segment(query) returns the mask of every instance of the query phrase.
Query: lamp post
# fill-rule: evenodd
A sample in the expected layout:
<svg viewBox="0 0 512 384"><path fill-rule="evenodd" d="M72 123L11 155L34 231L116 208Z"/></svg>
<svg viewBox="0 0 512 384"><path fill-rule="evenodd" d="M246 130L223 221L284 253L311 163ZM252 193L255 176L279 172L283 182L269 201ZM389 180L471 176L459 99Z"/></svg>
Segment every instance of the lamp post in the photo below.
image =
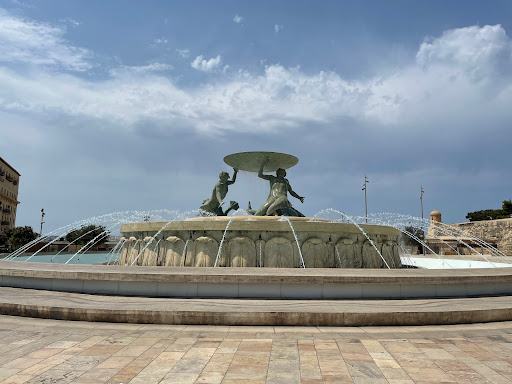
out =
<svg viewBox="0 0 512 384"><path fill-rule="evenodd" d="M41 209L41 215L40 232L40 237L42 236L42 232L43 224L45 223L44 221L45 211L44 213L44 209L45 208Z"/></svg>
<svg viewBox="0 0 512 384"><path fill-rule="evenodd" d="M423 186L420 186L420 193L421 209L422 225L423 237L423 241L425 241L425 230L424 217L423 202L423 198L424 190ZM423 254L425 254L425 249L423 244L421 245L422 253Z"/></svg>
<svg viewBox="0 0 512 384"><path fill-rule="evenodd" d="M421 185L420 193L421 209L422 225L423 227L424 219L423 202L423 200L424 189Z"/></svg>
<svg viewBox="0 0 512 384"><path fill-rule="evenodd" d="M364 182L362 190L364 190L365 194L365 221L367 225L367 185L369 182L369 180L365 174Z"/></svg>

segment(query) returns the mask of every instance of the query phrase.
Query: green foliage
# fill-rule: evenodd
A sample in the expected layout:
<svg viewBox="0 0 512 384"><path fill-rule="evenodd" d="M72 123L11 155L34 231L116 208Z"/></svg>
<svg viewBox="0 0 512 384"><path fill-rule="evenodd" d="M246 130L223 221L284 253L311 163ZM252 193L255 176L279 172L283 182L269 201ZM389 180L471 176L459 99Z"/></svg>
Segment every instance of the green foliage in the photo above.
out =
<svg viewBox="0 0 512 384"><path fill-rule="evenodd" d="M504 200L502 204L502 211L503 211L505 215L512 216L512 200Z"/></svg>
<svg viewBox="0 0 512 384"><path fill-rule="evenodd" d="M110 233L106 229L104 226L88 225L72 231L66 235L66 240L75 244L82 245L87 244L94 239L94 244L100 244L106 242Z"/></svg>
<svg viewBox="0 0 512 384"><path fill-rule="evenodd" d="M492 220L510 218L512 215L512 200L504 200L502 204L502 209L490 209L477 211L473 212L469 212L466 217L468 220L473 221Z"/></svg>
<svg viewBox="0 0 512 384"><path fill-rule="evenodd" d="M0 233L0 247L3 248L8 245L8 237L6 233Z"/></svg>
<svg viewBox="0 0 512 384"><path fill-rule="evenodd" d="M8 239L7 242L15 249L20 247L36 239L40 235L33 231L32 227L28 226L24 226L20 227L16 227L11 229L8 229L5 233Z"/></svg>
<svg viewBox="0 0 512 384"><path fill-rule="evenodd" d="M419 239L423 241L425 236L424 231L421 227L417 227L410 225L409 226L405 226L404 231L409 233L413 235ZM402 233L401 237L401 241L403 245L410 246L421 246L421 244L416 240L404 233Z"/></svg>

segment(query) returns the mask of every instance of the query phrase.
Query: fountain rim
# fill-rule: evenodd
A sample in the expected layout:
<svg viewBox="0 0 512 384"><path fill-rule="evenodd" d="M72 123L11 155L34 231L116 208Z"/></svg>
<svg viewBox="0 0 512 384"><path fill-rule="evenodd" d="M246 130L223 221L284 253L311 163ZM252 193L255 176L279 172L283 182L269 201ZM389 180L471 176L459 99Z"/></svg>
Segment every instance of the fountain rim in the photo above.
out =
<svg viewBox="0 0 512 384"><path fill-rule="evenodd" d="M137 232L157 232L167 225L163 232L167 232L179 230L198 231L224 231L228 223L232 221L228 231L260 231L289 232L291 231L289 223L280 216L215 216L211 217L200 217L172 222L149 222L127 223L123 224L120 229L121 234ZM287 217L293 224L293 228L298 232L325 233L336 233L343 232L351 235L356 234L363 234L354 223L343 223L322 219L303 217ZM397 229L389 226L368 224L358 224L369 235L380 235L399 236L401 232Z"/></svg>

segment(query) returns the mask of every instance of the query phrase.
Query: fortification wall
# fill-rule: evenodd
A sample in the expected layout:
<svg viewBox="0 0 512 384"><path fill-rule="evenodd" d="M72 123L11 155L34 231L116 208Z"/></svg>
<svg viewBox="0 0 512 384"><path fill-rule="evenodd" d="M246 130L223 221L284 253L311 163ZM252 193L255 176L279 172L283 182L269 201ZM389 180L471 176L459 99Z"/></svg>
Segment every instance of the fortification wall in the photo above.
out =
<svg viewBox="0 0 512 384"><path fill-rule="evenodd" d="M477 237L482 239L495 241L499 250L508 255L512 255L512 218L507 219L492 220L450 224Z"/></svg>

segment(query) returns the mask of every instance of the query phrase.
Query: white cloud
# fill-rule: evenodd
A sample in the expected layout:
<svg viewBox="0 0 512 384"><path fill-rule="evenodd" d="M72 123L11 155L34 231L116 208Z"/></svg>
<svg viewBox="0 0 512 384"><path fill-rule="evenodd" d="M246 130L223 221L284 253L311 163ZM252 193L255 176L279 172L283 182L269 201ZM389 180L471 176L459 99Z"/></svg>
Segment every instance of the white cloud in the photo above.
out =
<svg viewBox="0 0 512 384"><path fill-rule="evenodd" d="M274 26L274 30L277 34L278 33L285 28L284 27L283 25L282 25L275 24Z"/></svg>
<svg viewBox="0 0 512 384"><path fill-rule="evenodd" d="M69 74L48 73L35 70L28 74L0 67L0 110L10 113L60 114L124 122L128 126L146 120L158 122L173 121L173 127L186 127L213 134L226 131L247 132L269 132L303 127L309 124L322 124L327 127L346 119L362 124L369 130L382 130L396 133L424 127L445 136L477 132L483 123L493 129L491 121L506 121L512 117L511 42L500 26L464 28L448 31L440 37L423 44L418 49L417 60L384 77L348 81L334 72L305 73L298 68L288 68L278 65L267 65L263 74L254 74L244 71L221 78L204 85L182 88L170 78L158 73L172 68L168 64L156 63L138 67L120 67L109 71L112 77L106 80L85 80ZM195 69L209 72L222 70L221 55L207 60L200 55L190 64ZM475 72L479 75L479 81L475 81Z"/></svg>
<svg viewBox="0 0 512 384"><path fill-rule="evenodd" d="M82 24L78 21L71 18L64 18L66 19L61 19L59 20L60 22L69 24L74 27L77 27L81 25Z"/></svg>
<svg viewBox="0 0 512 384"><path fill-rule="evenodd" d="M191 64L191 67L198 70L205 72L212 72L218 68L222 63L221 57L219 54L217 57L209 59L210 60L205 60L202 55L198 55Z"/></svg>
<svg viewBox="0 0 512 384"><path fill-rule="evenodd" d="M123 74L129 73L131 74L135 73L139 74L165 71L173 69L172 65L161 63L153 63L143 66L122 66L115 68L111 69L109 72L111 76L117 76Z"/></svg>
<svg viewBox="0 0 512 384"><path fill-rule="evenodd" d="M92 67L88 60L92 54L86 49L70 45L63 37L64 31L63 29L46 24L32 21L24 20L11 14L0 8L0 62L22 63L53 66L75 71L84 71Z"/></svg>
<svg viewBox="0 0 512 384"><path fill-rule="evenodd" d="M153 44L158 45L164 45L168 43L168 40L167 39L162 37L163 38L158 38L153 40Z"/></svg>
<svg viewBox="0 0 512 384"><path fill-rule="evenodd" d="M233 21L238 24L241 24L243 21L244 19L245 18L237 14L233 17Z"/></svg>
<svg viewBox="0 0 512 384"><path fill-rule="evenodd" d="M511 61L512 43L501 25L487 26L481 27L475 26L450 30L443 33L442 37L423 42L417 52L416 59L419 65L425 68L436 66L447 66L456 67L463 71L470 79L477 80L498 74L503 71L512 72L510 65Z"/></svg>
<svg viewBox="0 0 512 384"><path fill-rule="evenodd" d="M188 58L190 55L190 50L188 49L176 49L177 53L183 58Z"/></svg>

